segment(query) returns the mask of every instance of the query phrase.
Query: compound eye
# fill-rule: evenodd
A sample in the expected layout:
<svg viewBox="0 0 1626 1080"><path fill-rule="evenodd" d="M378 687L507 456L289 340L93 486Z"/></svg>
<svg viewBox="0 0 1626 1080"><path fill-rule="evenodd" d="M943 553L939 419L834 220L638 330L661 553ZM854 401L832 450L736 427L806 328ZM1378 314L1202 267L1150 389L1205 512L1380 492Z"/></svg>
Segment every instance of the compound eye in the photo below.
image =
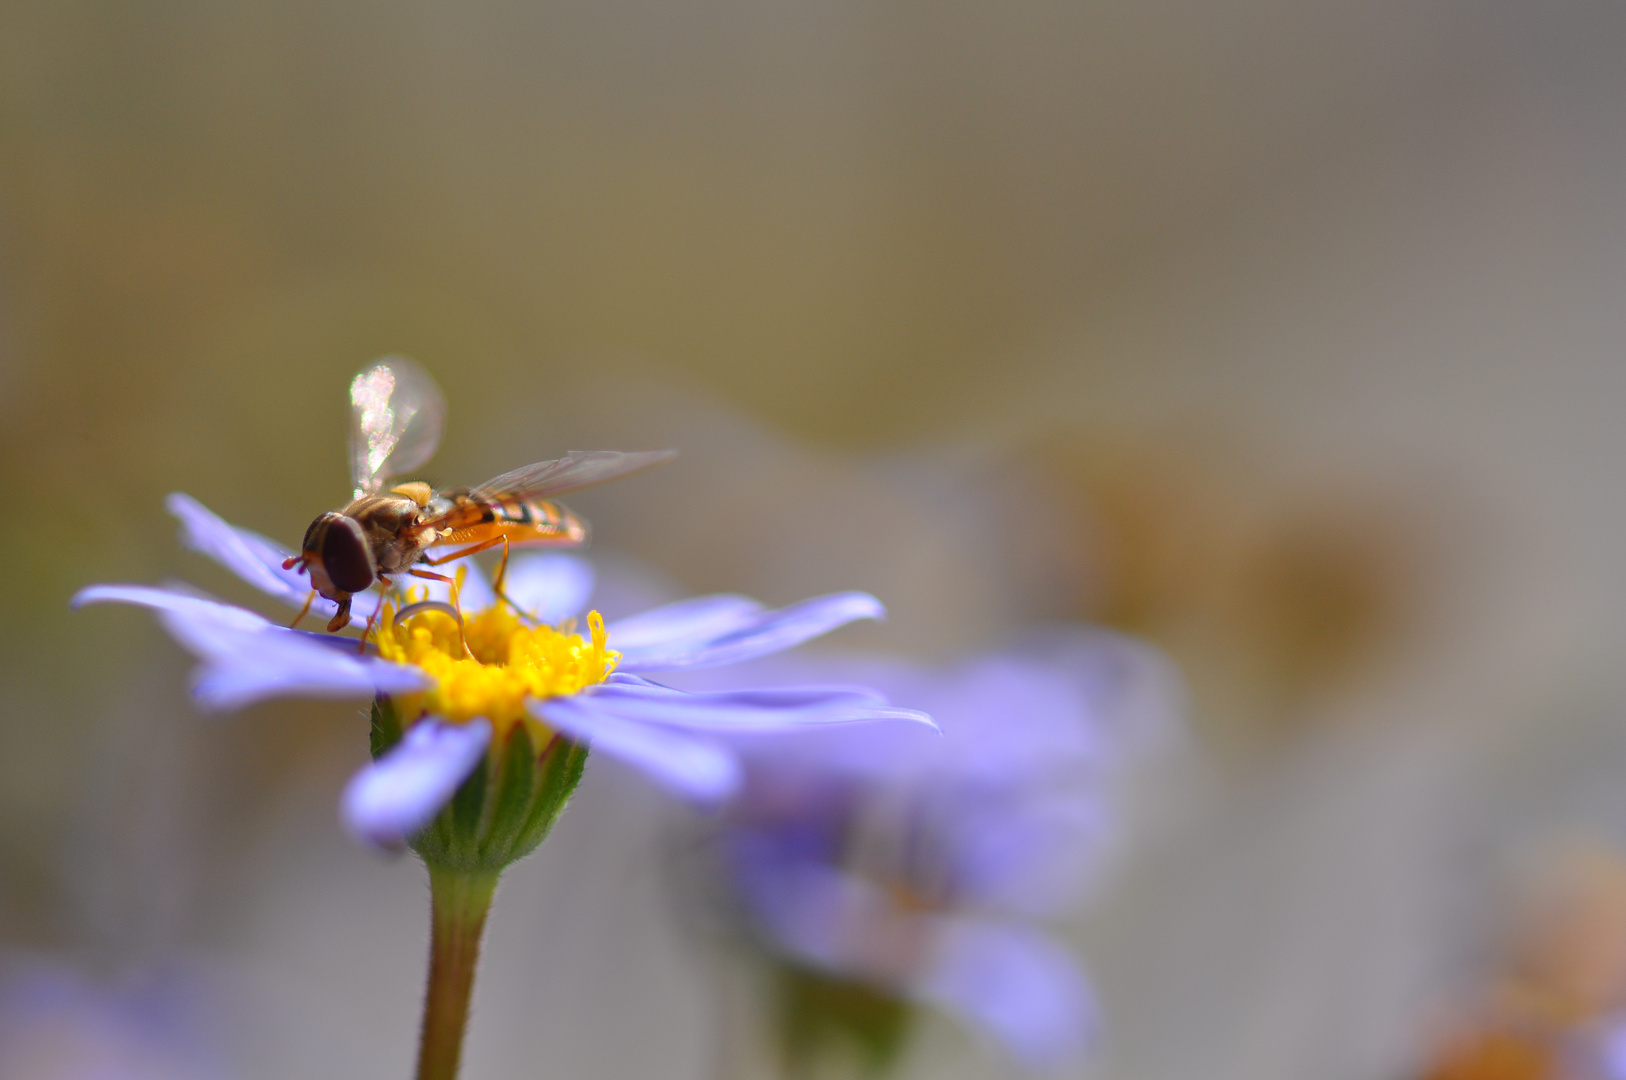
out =
<svg viewBox="0 0 1626 1080"><path fill-rule="evenodd" d="M321 559L328 576L337 588L347 593L358 593L368 588L374 580L374 565L361 525L352 518L342 515L334 515L321 541Z"/></svg>

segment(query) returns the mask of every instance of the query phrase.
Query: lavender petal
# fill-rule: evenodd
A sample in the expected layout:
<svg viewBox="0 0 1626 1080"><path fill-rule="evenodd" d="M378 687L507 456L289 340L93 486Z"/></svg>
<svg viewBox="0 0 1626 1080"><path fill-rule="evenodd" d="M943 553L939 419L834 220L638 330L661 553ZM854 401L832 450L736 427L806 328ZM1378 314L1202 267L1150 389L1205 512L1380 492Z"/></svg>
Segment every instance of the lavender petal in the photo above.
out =
<svg viewBox="0 0 1626 1080"><path fill-rule="evenodd" d="M188 495L176 491L166 498L166 508L181 521L181 541L183 545L216 561L250 585L293 607L302 607L311 589L308 578L292 569L283 569L282 564L293 553L256 532L231 525ZM352 615L364 619L373 614L377 606L376 593L364 592L352 597ZM318 596L312 604L311 611L322 617L331 617L338 607L330 601Z"/></svg>
<svg viewBox="0 0 1626 1080"><path fill-rule="evenodd" d="M122 603L145 607L187 619L194 619L211 625L243 631L256 631L270 628L274 625L262 617L245 609L190 592L155 586L106 584L88 586L79 590L70 601L70 607L77 609L86 605L104 603Z"/></svg>
<svg viewBox="0 0 1626 1080"><path fill-rule="evenodd" d="M423 689L430 680L420 670L356 652L353 639L323 638L278 626L247 610L206 598L166 589L143 586L102 585L82 589L73 600L74 606L106 602L129 603L157 610L167 631L203 662L194 682L194 696L209 709L234 709L268 697L305 694L334 697L363 697Z"/></svg>
<svg viewBox="0 0 1626 1080"><path fill-rule="evenodd" d="M795 646L859 618L883 619L884 607L871 595L857 591L814 598L780 610L767 611L740 597L702 598L706 601L732 601L732 606L719 603L709 618L694 618L681 609L698 601L672 605L621 622L610 628L610 645L623 653L620 670L631 673L731 664L775 653ZM627 623L634 623L632 635L626 633Z"/></svg>
<svg viewBox="0 0 1626 1080"><path fill-rule="evenodd" d="M642 678L618 673L588 692L595 707L613 711L620 719L711 732L773 732L814 725L903 720L936 728L929 716L918 711L891 706L876 692L863 687L841 686L782 687L693 693L669 688Z"/></svg>
<svg viewBox="0 0 1626 1080"><path fill-rule="evenodd" d="M241 652L228 658L212 658L203 665L193 680L193 694L200 705L211 710L230 711L271 697L300 696L342 698L367 698L382 694L401 694L424 689L431 680L416 669L361 655L349 659L321 646L302 643L296 648L289 640L245 645Z"/></svg>
<svg viewBox="0 0 1626 1080"><path fill-rule="evenodd" d="M721 745L662 727L623 718L612 709L600 705L588 694L533 702L529 708L535 717L566 735L589 745L593 750L623 760L677 794L705 805L713 805L737 791L741 780L741 768L735 756Z"/></svg>
<svg viewBox="0 0 1626 1080"><path fill-rule="evenodd" d="M1051 1069L1077 1058L1089 1045L1097 1023L1092 994L1072 957L1052 940L1026 926L971 919L945 919L939 921L931 965L916 984L915 993L993 1038L1021 1063L1032 1069Z"/></svg>
<svg viewBox="0 0 1626 1080"><path fill-rule="evenodd" d="M384 850L401 850L409 836L430 822L482 760L494 732L490 723L482 718L466 724L451 724L432 719L420 721L407 730L400 742L383 756L358 772L346 786L341 802L341 819L347 831L360 841Z"/></svg>
<svg viewBox="0 0 1626 1080"><path fill-rule="evenodd" d="M717 594L675 601L608 624L607 630L615 647L624 653L668 647L678 643L707 640L747 627L766 610L762 604L747 597L731 594Z"/></svg>

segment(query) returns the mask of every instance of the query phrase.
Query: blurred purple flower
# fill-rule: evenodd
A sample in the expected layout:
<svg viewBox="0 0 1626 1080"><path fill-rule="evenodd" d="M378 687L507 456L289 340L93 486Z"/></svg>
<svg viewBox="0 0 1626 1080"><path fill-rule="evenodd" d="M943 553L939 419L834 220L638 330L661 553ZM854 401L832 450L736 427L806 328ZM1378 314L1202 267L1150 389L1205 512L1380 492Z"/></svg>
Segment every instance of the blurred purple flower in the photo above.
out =
<svg viewBox="0 0 1626 1080"><path fill-rule="evenodd" d="M1034 925L1079 899L1111 836L1109 787L1125 758L1173 728L1176 681L1157 654L1120 636L1098 631L1057 629L1001 652L937 671L876 660L786 659L755 665L753 674L783 680L840 678L863 682L932 713L943 737L920 739L900 728L853 731L769 755L746 754L746 787L719 824L718 843L738 905L758 943L798 966L940 1008L996 1042L1027 1068L1046 1069L1076 1057L1089 1043L1095 1016L1089 987L1068 951Z"/></svg>
<svg viewBox="0 0 1626 1080"><path fill-rule="evenodd" d="M1626 1080L1626 1018L1616 1016L1605 1022L1597 1033L1594 1055L1598 1063L1599 1080Z"/></svg>
<svg viewBox="0 0 1626 1080"><path fill-rule="evenodd" d="M15 955L0 958L0 1075L9 1080L213 1080L226 1074L219 989L197 974L177 969L149 970L119 978L96 980L61 964Z"/></svg>
<svg viewBox="0 0 1626 1080"><path fill-rule="evenodd" d="M843 685L687 693L648 681L642 673L723 665L780 652L856 619L882 617L881 603L864 593L840 593L773 611L741 596L708 596L673 603L605 626L593 616L592 643L543 631L573 664L600 664L581 684L512 696L523 704L521 715L406 715L410 728L398 744L358 773L345 792L341 815L348 829L365 842L392 849L433 819L484 756L498 725L528 721L632 765L679 795L712 806L734 793L741 783L741 749L732 738L880 720L933 726L926 713L891 706L873 689ZM462 658L432 653L439 666L383 658L373 644L358 652L356 639L289 629L250 611L177 587L97 585L80 590L72 603L124 602L155 609L167 630L202 662L194 678L194 697L208 709L231 709L273 696L373 697L377 694L433 703L453 699L453 676L497 676L509 664ZM289 553L263 537L227 524L186 495L175 494L168 505L182 522L184 544L219 561L247 582L294 607L303 603L308 586L281 569ZM592 587L591 565L570 555L550 554L514 558L504 592L533 619L546 624L580 612ZM471 561L459 595L464 614L493 615L496 597ZM378 601L357 595L355 611L369 616ZM403 623L396 652L412 645ZM447 586L434 586L430 595L446 598Z"/></svg>

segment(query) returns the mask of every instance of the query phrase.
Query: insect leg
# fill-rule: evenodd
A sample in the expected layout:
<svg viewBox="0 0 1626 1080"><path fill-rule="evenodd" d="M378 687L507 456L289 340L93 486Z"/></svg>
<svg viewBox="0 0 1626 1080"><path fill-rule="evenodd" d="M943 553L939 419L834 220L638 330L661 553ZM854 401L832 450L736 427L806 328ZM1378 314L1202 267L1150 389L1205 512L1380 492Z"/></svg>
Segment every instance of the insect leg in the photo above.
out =
<svg viewBox="0 0 1626 1080"><path fill-rule="evenodd" d="M501 537L503 552L494 579L494 589L498 595L502 594L507 564L510 552L510 545L508 537L505 533Z"/></svg>
<svg viewBox="0 0 1626 1080"><path fill-rule="evenodd" d="M364 653L366 644L375 623L382 610L383 600L388 598L391 584L381 574L374 583L380 594L380 600L368 618L358 644L358 652Z"/></svg>
<svg viewBox="0 0 1626 1080"><path fill-rule="evenodd" d="M465 654L473 659L473 655L466 642L460 608L460 602L453 578L433 572L414 567L407 572L415 577L447 583L454 586L452 591L454 602L457 606L452 609L456 612L460 636Z"/></svg>
<svg viewBox="0 0 1626 1080"><path fill-rule="evenodd" d="M309 611L317 594L315 590L311 590L308 595L299 613L289 625L290 630L296 628Z"/></svg>
<svg viewBox="0 0 1626 1080"><path fill-rule="evenodd" d="M501 538L503 543L503 553L494 580L493 589L498 598L509 605L521 619L533 625L541 625L539 620L521 607L507 595L503 588L510 549L509 538L505 535Z"/></svg>
<svg viewBox="0 0 1626 1080"><path fill-rule="evenodd" d="M507 603L521 620L533 626L543 625L540 620L520 606L501 589L494 590L500 601Z"/></svg>
<svg viewBox="0 0 1626 1080"><path fill-rule="evenodd" d="M476 544L464 549L433 559L425 557L420 561L429 566L437 566L484 551L506 541L506 537L498 536Z"/></svg>

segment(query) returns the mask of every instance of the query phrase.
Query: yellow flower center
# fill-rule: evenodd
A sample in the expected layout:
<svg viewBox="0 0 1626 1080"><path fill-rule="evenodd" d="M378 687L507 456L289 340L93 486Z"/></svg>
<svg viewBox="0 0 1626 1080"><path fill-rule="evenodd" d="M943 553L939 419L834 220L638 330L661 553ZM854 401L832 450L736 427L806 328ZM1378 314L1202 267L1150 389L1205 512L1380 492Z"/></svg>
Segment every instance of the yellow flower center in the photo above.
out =
<svg viewBox="0 0 1626 1080"><path fill-rule="evenodd" d="M544 625L525 625L514 611L500 603L475 615L465 613L461 627L454 617L437 609L418 612L397 625L395 604L386 603L381 611L377 642L382 658L420 668L435 680L430 690L395 696L403 718L410 722L427 713L459 724L482 716L490 720L499 739L526 717L526 700L571 695L605 680L615 669L621 654L608 648L603 619L596 610L587 615L590 637Z"/></svg>

